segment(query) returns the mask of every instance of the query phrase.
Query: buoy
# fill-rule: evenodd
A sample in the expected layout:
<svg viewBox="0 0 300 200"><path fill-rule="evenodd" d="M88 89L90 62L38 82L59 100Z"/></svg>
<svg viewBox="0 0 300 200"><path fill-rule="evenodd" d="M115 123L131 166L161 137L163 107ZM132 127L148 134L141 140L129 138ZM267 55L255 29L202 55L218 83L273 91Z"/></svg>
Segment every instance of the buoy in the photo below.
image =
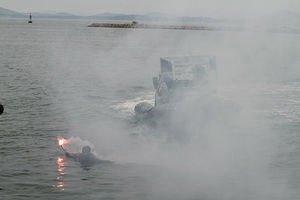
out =
<svg viewBox="0 0 300 200"><path fill-rule="evenodd" d="M32 16L30 12L30 14L28 23L32 23Z"/></svg>

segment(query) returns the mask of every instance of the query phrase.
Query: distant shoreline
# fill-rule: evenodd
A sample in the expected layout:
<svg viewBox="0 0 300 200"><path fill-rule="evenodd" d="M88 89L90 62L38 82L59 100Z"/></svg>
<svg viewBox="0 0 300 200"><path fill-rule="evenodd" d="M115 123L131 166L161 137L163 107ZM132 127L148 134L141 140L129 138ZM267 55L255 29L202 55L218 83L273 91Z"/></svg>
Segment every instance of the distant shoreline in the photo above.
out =
<svg viewBox="0 0 300 200"><path fill-rule="evenodd" d="M221 30L220 28L208 26L204 26L186 25L162 25L144 24L140 24L134 21L135 22L129 23L93 23L87 26L90 27L95 27L114 28L131 28L150 29L168 29L187 30L205 30L209 31L216 30Z"/></svg>

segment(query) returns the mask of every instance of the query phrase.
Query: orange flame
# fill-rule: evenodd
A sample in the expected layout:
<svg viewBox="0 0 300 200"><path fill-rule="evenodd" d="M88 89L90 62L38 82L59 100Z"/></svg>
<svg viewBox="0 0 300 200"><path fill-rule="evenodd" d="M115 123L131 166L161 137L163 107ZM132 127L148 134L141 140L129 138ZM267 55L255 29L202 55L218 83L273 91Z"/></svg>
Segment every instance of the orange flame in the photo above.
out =
<svg viewBox="0 0 300 200"><path fill-rule="evenodd" d="M67 144L67 140L63 138L58 138L58 142L59 146L61 146Z"/></svg>

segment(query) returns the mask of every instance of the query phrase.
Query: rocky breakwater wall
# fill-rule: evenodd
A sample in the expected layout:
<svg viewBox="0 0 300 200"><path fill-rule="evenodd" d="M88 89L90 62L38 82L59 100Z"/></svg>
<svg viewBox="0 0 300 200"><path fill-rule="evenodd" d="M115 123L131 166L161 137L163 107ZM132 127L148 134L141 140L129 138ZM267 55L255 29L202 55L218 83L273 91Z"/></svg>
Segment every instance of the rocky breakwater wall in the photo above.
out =
<svg viewBox="0 0 300 200"><path fill-rule="evenodd" d="M143 24L139 24L135 22L132 23L94 23L88 26L89 27L95 27L114 28L133 28L152 29L170 29L189 30L218 30L218 28L214 27L207 26L203 26L185 25L161 25Z"/></svg>

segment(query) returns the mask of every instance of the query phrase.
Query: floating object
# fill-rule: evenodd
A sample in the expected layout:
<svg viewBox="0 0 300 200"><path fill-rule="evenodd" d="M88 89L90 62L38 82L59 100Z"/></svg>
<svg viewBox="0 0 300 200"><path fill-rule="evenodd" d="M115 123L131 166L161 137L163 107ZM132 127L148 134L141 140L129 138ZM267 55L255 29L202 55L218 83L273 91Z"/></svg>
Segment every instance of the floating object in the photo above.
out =
<svg viewBox="0 0 300 200"><path fill-rule="evenodd" d="M30 12L30 14L28 23L32 23L32 16Z"/></svg>

